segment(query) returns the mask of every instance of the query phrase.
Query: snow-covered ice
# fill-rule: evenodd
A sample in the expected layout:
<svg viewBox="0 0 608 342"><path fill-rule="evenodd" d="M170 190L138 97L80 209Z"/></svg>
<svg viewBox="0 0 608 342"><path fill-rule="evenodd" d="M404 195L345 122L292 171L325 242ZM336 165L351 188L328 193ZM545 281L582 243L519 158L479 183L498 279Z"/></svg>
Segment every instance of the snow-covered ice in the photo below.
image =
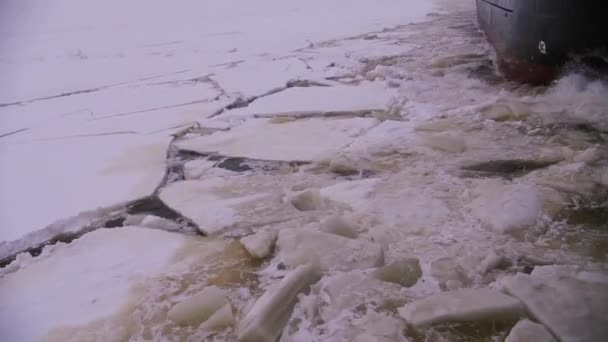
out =
<svg viewBox="0 0 608 342"><path fill-rule="evenodd" d="M120 135L86 137L38 142L29 142L17 144L0 144L0 155L2 159L2 166L0 170L0 186L3 190L0 194L0 223L2 227L1 238L5 241L16 240L31 232L44 228L56 221L74 216L82 212L135 200L152 194L163 178L165 171L165 159L170 138L164 135L156 135L142 136L126 134Z"/></svg>
<svg viewBox="0 0 608 342"><path fill-rule="evenodd" d="M172 262L177 251L184 246L187 238L178 234L135 227L126 227L121 229L101 229L86 235L70 244L56 247L49 256L31 263L17 272L0 279L0 336L3 341L32 341L39 340L56 329L88 323L114 315L137 299L138 293L135 287L147 279L161 274Z"/></svg>
<svg viewBox="0 0 608 342"><path fill-rule="evenodd" d="M13 341L201 340L370 341L521 339L530 334L549 340L592 340L603 333L608 236L605 231L608 152L607 83L575 65L552 84L538 89L506 82L496 73L491 51L476 26L473 0L197 1L131 1L9 0L0 5L0 189L0 338Z"/></svg>

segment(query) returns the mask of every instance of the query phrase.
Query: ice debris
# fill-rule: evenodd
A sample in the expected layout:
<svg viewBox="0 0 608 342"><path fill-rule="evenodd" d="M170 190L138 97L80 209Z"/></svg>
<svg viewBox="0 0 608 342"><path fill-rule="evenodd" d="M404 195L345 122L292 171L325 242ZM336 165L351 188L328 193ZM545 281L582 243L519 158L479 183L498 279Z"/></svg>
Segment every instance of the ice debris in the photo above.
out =
<svg viewBox="0 0 608 342"><path fill-rule="evenodd" d="M517 299L494 290L488 289L460 289L460 290L444 292L436 294L424 299L407 304L398 310L400 315L410 324L415 327L421 327L436 324L454 322L489 320L507 320L516 319L522 316L524 312L523 304Z"/></svg>
<svg viewBox="0 0 608 342"><path fill-rule="evenodd" d="M159 229L169 231L179 231L182 227L177 223L167 219L158 216L152 215L129 215L124 222L123 225L136 225L142 227L155 229Z"/></svg>
<svg viewBox="0 0 608 342"><path fill-rule="evenodd" d="M310 262L314 263L318 263L322 270L342 270L342 271L384 266L384 255L382 246L376 243L362 239L352 239L333 234L302 229L290 228L292 229L284 229L279 232L277 244L279 252L279 259L289 266L293 267Z"/></svg>
<svg viewBox="0 0 608 342"><path fill-rule="evenodd" d="M431 276L437 280L442 289L446 289L453 290L464 287L470 284L470 280L465 271L453 258L442 258L431 262L430 268Z"/></svg>
<svg viewBox="0 0 608 342"><path fill-rule="evenodd" d="M180 325L187 326L185 325L197 326L203 322L205 322L221 308L229 303L225 295L225 291L215 286L210 286L173 306L168 313L168 318L172 321ZM219 316L215 318L219 321ZM215 323L210 323L210 325L215 325Z"/></svg>
<svg viewBox="0 0 608 342"><path fill-rule="evenodd" d="M319 189L307 189L289 195L288 198L292 205L297 209L301 211L307 211L320 210L326 208L326 201L321 195Z"/></svg>
<svg viewBox="0 0 608 342"><path fill-rule="evenodd" d="M523 319L516 324L511 330L509 334L505 340L505 342L557 342L547 329L543 326L539 324L533 322L527 319Z"/></svg>
<svg viewBox="0 0 608 342"><path fill-rule="evenodd" d="M298 267L293 270L277 284L270 287L256 302L239 324L238 329L238 342L260 342L275 341L281 333L290 316L293 309L297 301L297 295L302 292L307 291L311 285L318 281L321 275L318 267L312 264L306 264Z"/></svg>
<svg viewBox="0 0 608 342"><path fill-rule="evenodd" d="M232 308L230 304L226 304L215 312L204 322L197 328L201 330L214 331L220 330L233 324L234 322L234 317L232 312Z"/></svg>
<svg viewBox="0 0 608 342"><path fill-rule="evenodd" d="M357 238L358 234L354 228L352 223L342 217L334 215L322 221L320 227L322 231L333 234L349 238Z"/></svg>
<svg viewBox="0 0 608 342"><path fill-rule="evenodd" d="M242 212L244 207L257 205L261 202L271 204L274 198L268 194L238 194L228 197L226 188L230 188L230 181L220 178L211 178L203 180L192 180L173 183L166 187L160 192L159 197L166 205L192 220L201 232L208 235L219 233L224 229L244 220Z"/></svg>
<svg viewBox="0 0 608 342"><path fill-rule="evenodd" d="M503 268L511 265L511 261L509 259L502 255L497 254L495 251L490 251L481 261L478 267L478 272L480 275L484 275L493 270Z"/></svg>
<svg viewBox="0 0 608 342"><path fill-rule="evenodd" d="M196 160L192 160L185 163L183 167L183 172L185 179L189 180L194 179L198 179L205 173L213 168L216 162L205 159L198 159Z"/></svg>
<svg viewBox="0 0 608 342"><path fill-rule="evenodd" d="M262 259L270 255L272 252L278 235L276 231L263 231L241 238L240 241L250 255L255 258Z"/></svg>
<svg viewBox="0 0 608 342"><path fill-rule="evenodd" d="M605 272L589 271L573 266L536 266L530 275L520 273L506 278L501 281L506 291L522 301L533 318L545 326L562 342L585 341L604 341L608 333L608 277Z"/></svg>
<svg viewBox="0 0 608 342"><path fill-rule="evenodd" d="M544 216L550 216L558 210L561 206L561 199L558 193L551 189L543 188L533 184L525 183L499 184L487 182L481 189L481 193L479 197L472 202L472 213L490 229L493 231L501 233L510 233L515 231L529 228L535 224Z"/></svg>
<svg viewBox="0 0 608 342"><path fill-rule="evenodd" d="M422 139L422 144L433 149L449 153L463 153L466 149L466 145L465 140L461 137L452 134L446 133L438 133L436 134L429 134Z"/></svg>
<svg viewBox="0 0 608 342"><path fill-rule="evenodd" d="M414 285L422 275L422 272L418 258L405 258L391 263L383 267L381 267L372 272L372 276L383 281L395 283L405 287L409 287Z"/></svg>
<svg viewBox="0 0 608 342"><path fill-rule="evenodd" d="M352 272L340 273L326 277L318 284L319 302L319 313L322 320L328 322L334 319L344 312L360 312L362 308L368 307L376 309L381 308L387 309L399 307L405 303L405 297L404 288L398 284L381 281L357 271L350 271Z"/></svg>

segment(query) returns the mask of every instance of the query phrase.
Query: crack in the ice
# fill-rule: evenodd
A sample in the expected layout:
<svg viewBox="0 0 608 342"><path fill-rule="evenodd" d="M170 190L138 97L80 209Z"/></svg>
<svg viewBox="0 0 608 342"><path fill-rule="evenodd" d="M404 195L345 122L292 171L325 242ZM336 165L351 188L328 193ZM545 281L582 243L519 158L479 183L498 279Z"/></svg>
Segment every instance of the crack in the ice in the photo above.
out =
<svg viewBox="0 0 608 342"><path fill-rule="evenodd" d="M235 60L237 61L232 61L224 63L219 64L211 65L211 67L220 67L224 66L227 68L233 68L239 65L240 64L245 62L245 60Z"/></svg>
<svg viewBox="0 0 608 342"><path fill-rule="evenodd" d="M321 111L302 111L285 113L271 114L254 114L253 117L257 119L264 118L277 118L275 119L283 118L287 119L287 118L296 120L299 119L322 118L341 118L345 117L349 118L360 117L373 117L377 113L385 112L385 109L376 109L349 110Z"/></svg>
<svg viewBox="0 0 608 342"><path fill-rule="evenodd" d="M169 85L181 85L188 84L207 83L211 74L201 76L185 79L174 80L168 81L158 82L145 84L145 86Z"/></svg>
<svg viewBox="0 0 608 342"><path fill-rule="evenodd" d="M35 98L26 100L9 102L5 103L0 103L0 108L14 106L26 105L29 104L46 100L50 100L59 98L92 93L112 88L136 83L156 78L187 72L189 70L181 70L176 72L171 73L140 78L133 81L122 82L103 86L84 89L61 93L59 94Z"/></svg>
<svg viewBox="0 0 608 342"><path fill-rule="evenodd" d="M283 86L272 89L262 94L253 96L246 98L241 97L237 98L231 103L212 114L209 118L213 118L220 115L229 110L246 107L258 99L273 95L294 87L310 87L314 86L323 87L328 87L329 85L322 83L314 81L308 80L290 80Z"/></svg>
<svg viewBox="0 0 608 342"><path fill-rule="evenodd" d="M94 137L105 136L120 135L137 134L137 132L135 131L118 131L114 132L106 132L98 133L82 134L66 136L47 138L36 139L39 141L51 141L69 139L79 138L86 137Z"/></svg>
<svg viewBox="0 0 608 342"><path fill-rule="evenodd" d="M9 242L0 243L0 269L13 262L20 253L28 253L33 256L38 256L46 246L54 245L60 242L65 243L69 243L78 238L88 233L112 224L107 223L115 223L126 215L125 206L114 206L97 210L93 212L84 212L65 220L61 220L51 224L45 228L31 233L21 239ZM41 235L46 236L48 231L58 231L58 232L43 238L35 237ZM65 230L65 228L75 224L76 229ZM38 240L38 242L31 244L32 239ZM86 220L86 223L79 224L81 220Z"/></svg>
<svg viewBox="0 0 608 342"><path fill-rule="evenodd" d="M16 134L29 130L29 128L24 128L17 130L0 135L0 138L2 138Z"/></svg>
<svg viewBox="0 0 608 342"><path fill-rule="evenodd" d="M110 85L105 87L92 88L63 93L55 95L50 96L31 99L30 100L10 102L6 103L0 103L0 108L12 106L23 105L41 101L76 95L91 93L95 92L111 87ZM116 84L112 86L117 86Z"/></svg>
<svg viewBox="0 0 608 342"><path fill-rule="evenodd" d="M122 227L128 215L135 215L144 214L157 216L176 223L184 229L170 231L190 235L200 235L197 225L188 218L180 214L167 206L159 199L156 194L132 201L123 205L114 206L109 209L100 209L98 214L93 213L93 218L88 217L87 222L74 229L67 231L60 231L41 241L32 245L18 247L29 240L29 236L24 237L23 239L0 244L0 268L3 268L13 262L20 253L28 253L34 257L39 256L45 247L61 243L69 243L89 233L102 228L118 228ZM70 224L70 220L78 221L82 217L92 214L84 212L66 221L59 221L52 224L43 230L34 232L33 234L38 234L46 230L56 227L60 228ZM144 228L155 229L144 226L141 227ZM15 246L11 248L11 244Z"/></svg>

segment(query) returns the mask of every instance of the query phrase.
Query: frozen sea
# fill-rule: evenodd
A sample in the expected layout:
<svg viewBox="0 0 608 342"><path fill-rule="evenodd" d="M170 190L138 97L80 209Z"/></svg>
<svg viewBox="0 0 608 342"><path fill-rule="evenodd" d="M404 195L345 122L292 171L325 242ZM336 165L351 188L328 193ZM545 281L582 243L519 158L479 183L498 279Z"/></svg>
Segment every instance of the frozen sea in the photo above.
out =
<svg viewBox="0 0 608 342"><path fill-rule="evenodd" d="M534 87L507 82L496 69L493 52L477 27L473 0L225 0L127 0L3 0L0 9L0 341L370 341L601 341L608 332L608 78L574 62L550 85Z"/></svg>

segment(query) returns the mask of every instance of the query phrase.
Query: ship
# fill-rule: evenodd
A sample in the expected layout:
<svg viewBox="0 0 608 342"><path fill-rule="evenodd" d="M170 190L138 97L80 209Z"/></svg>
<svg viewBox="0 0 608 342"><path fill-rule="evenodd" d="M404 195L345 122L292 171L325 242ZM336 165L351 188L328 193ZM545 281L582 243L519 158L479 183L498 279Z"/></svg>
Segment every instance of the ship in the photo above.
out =
<svg viewBox="0 0 608 342"><path fill-rule="evenodd" d="M608 47L608 23L605 19L608 0L476 0L477 16L480 27L495 50L497 66L506 78L515 81L536 84L548 83L557 77L565 64L575 56L593 51L606 51Z"/></svg>

